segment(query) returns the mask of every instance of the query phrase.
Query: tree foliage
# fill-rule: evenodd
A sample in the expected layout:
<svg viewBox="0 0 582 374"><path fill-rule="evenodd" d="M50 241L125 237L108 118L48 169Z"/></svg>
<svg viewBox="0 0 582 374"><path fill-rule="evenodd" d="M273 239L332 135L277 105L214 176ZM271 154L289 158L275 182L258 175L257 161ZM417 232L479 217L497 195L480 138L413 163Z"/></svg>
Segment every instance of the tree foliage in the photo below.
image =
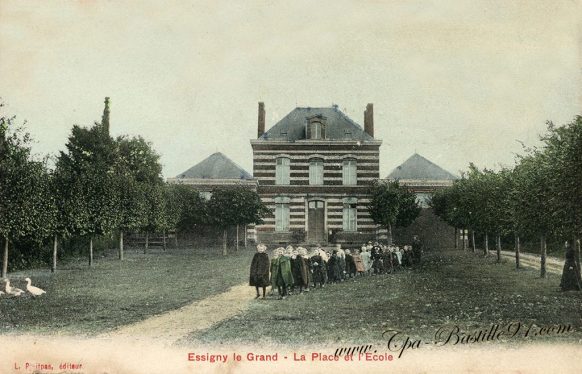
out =
<svg viewBox="0 0 582 374"><path fill-rule="evenodd" d="M6 116L2 113L0 117L0 235L4 240L4 250L2 276L6 275L8 263L8 243L23 240L38 244L51 235L57 223L57 212L47 169L46 160L38 160L33 157L30 147L31 139L29 134L21 127L16 127L15 118Z"/></svg>
<svg viewBox="0 0 582 374"><path fill-rule="evenodd" d="M258 224L263 222L262 218L271 213L270 210L263 204L256 192L242 186L237 186L233 188L218 188L213 190L211 197L207 204L209 223L217 226L223 228L224 232L223 241L223 254L226 254L226 229L228 226L241 225L245 225L253 223Z"/></svg>
<svg viewBox="0 0 582 374"><path fill-rule="evenodd" d="M392 226L398 226L404 227L411 224L418 216L421 209L416 200L416 195L404 187L399 185L399 181L383 182L384 181L373 184L370 189L371 200L367 207L371 217L376 224L387 228L388 232L388 241L392 242Z"/></svg>
<svg viewBox="0 0 582 374"><path fill-rule="evenodd" d="M209 222L210 223L220 227L225 227L235 225L244 225L253 223L257 224L262 223L262 219L271 212L262 202L258 194L254 191L242 186L237 186L233 188L217 188L212 191L212 196L208 202Z"/></svg>
<svg viewBox="0 0 582 374"><path fill-rule="evenodd" d="M117 137L116 144L117 157L115 163L117 189L120 197L119 213L120 221L119 230L124 231L136 231L144 229L160 229L163 225L163 201L160 190L162 185L161 168L159 161L159 156L153 149L150 144L141 137L131 137ZM153 215L161 216L162 220L158 219Z"/></svg>
<svg viewBox="0 0 582 374"><path fill-rule="evenodd" d="M546 132L540 138L543 144L539 147L525 148L525 154L518 156L515 167L511 169L503 169L498 172L487 170L479 170L473 165L469 165L469 171L450 188L438 191L433 195L431 204L436 214L455 227L466 227L484 232L509 233L513 232L516 236L541 237L543 242L546 235L576 241L582 234L582 116L577 116L571 123L558 127L548 121Z"/></svg>
<svg viewBox="0 0 582 374"><path fill-rule="evenodd" d="M64 210L69 221L67 225L75 235L100 235L109 234L119 226L121 220L119 206L121 199L119 188L119 181L116 174L116 162L117 154L115 142L103 129L99 123L89 128L85 128L74 125L66 145L67 151L60 153L56 166L56 171L65 203Z"/></svg>

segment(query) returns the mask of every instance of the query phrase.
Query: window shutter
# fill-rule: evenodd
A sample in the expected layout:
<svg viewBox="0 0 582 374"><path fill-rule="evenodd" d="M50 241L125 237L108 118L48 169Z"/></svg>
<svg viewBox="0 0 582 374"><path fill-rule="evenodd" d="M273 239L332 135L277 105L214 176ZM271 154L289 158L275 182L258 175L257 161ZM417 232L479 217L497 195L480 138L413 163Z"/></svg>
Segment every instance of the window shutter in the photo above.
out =
<svg viewBox="0 0 582 374"><path fill-rule="evenodd" d="M343 199L343 231L356 231L357 227L357 198L353 197L348 197Z"/></svg>
<svg viewBox="0 0 582 374"><path fill-rule="evenodd" d="M288 204L286 204L284 205L283 214L283 230L285 231L289 231L289 227L290 223L289 224L290 218L290 209Z"/></svg>
<svg viewBox="0 0 582 374"><path fill-rule="evenodd" d="M348 159L343 161L342 168L343 184L346 185L357 185L357 181L356 160L352 159Z"/></svg>
<svg viewBox="0 0 582 374"><path fill-rule="evenodd" d="M312 185L323 185L323 160L321 159L312 159L310 160L309 161L309 184Z"/></svg>
<svg viewBox="0 0 582 374"><path fill-rule="evenodd" d="M348 223L349 219L348 214L349 209L347 204L346 206L344 203L343 212L343 229L344 231L348 231Z"/></svg>
<svg viewBox="0 0 582 374"><path fill-rule="evenodd" d="M282 184L282 160L281 158L277 158L276 161L276 179L275 184L278 185Z"/></svg>
<svg viewBox="0 0 582 374"><path fill-rule="evenodd" d="M281 231L282 225L281 216L282 218L282 211L281 213L282 204L276 204L275 209L275 231Z"/></svg>
<svg viewBox="0 0 582 374"><path fill-rule="evenodd" d="M276 177L275 185L290 185L290 161L288 158L280 157L276 159L276 174L275 179Z"/></svg>
<svg viewBox="0 0 582 374"><path fill-rule="evenodd" d="M275 231L289 231L290 217L290 197L284 196L279 196L275 198Z"/></svg>
<svg viewBox="0 0 582 374"><path fill-rule="evenodd" d="M305 129L306 139L311 139L311 126L309 122L306 122Z"/></svg>

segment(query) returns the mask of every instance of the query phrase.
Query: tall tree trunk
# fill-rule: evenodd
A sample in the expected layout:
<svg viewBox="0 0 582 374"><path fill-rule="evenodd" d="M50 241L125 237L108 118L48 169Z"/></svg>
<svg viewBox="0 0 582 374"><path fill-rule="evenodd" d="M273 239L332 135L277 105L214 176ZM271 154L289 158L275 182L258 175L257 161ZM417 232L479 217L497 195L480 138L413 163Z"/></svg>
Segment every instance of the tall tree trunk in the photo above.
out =
<svg viewBox="0 0 582 374"><path fill-rule="evenodd" d="M4 247L3 256L2 275L1 273L2 278L6 278L7 277L8 263L8 257L9 241L7 237L5 235L4 240Z"/></svg>
<svg viewBox="0 0 582 374"><path fill-rule="evenodd" d="M484 241L485 241L484 245L484 249L483 251L485 256L489 255L488 254L489 249L488 234L489 233L485 232L485 237Z"/></svg>
<svg viewBox="0 0 582 374"><path fill-rule="evenodd" d="M459 237L457 236L459 236L458 231L459 231L457 227L455 227L454 230L455 239L454 244L454 248L455 250L458 249L459 245L458 247L458 241Z"/></svg>
<svg viewBox="0 0 582 374"><path fill-rule="evenodd" d="M497 263L500 263L501 261L501 238L500 234L497 234L496 237L496 241Z"/></svg>
<svg viewBox="0 0 582 374"><path fill-rule="evenodd" d="M54 236L53 244L52 263L51 268L51 272L54 273L56 272L57 265L57 261L58 241L58 236L56 233Z"/></svg>
<svg viewBox="0 0 582 374"><path fill-rule="evenodd" d="M162 233L163 245L163 250L165 253L166 249L166 232L164 229Z"/></svg>
<svg viewBox="0 0 582 374"><path fill-rule="evenodd" d="M472 247L473 253L477 252L476 251L475 235L475 231L473 230L471 230Z"/></svg>
<svg viewBox="0 0 582 374"><path fill-rule="evenodd" d="M247 234L248 226L246 225L244 225L244 246L246 250L247 247Z"/></svg>
<svg viewBox="0 0 582 374"><path fill-rule="evenodd" d="M225 227L223 230L223 249L222 253L225 257L227 254L227 231Z"/></svg>
<svg viewBox="0 0 582 374"><path fill-rule="evenodd" d="M149 231L147 231L145 237L144 254L146 254L148 249L149 249Z"/></svg>
<svg viewBox="0 0 582 374"><path fill-rule="evenodd" d="M237 223L236 228L236 250L238 253L239 247L239 226Z"/></svg>
<svg viewBox="0 0 582 374"><path fill-rule="evenodd" d="M123 239L124 235L123 230L120 231L119 242L119 258L120 260L124 260L124 246Z"/></svg>
<svg viewBox="0 0 582 374"><path fill-rule="evenodd" d="M467 243L465 234L466 230L467 229L461 229L462 235L462 247L464 251L467 249Z"/></svg>
<svg viewBox="0 0 582 374"><path fill-rule="evenodd" d="M93 236L90 236L89 249L89 266L93 266Z"/></svg>
<svg viewBox="0 0 582 374"><path fill-rule="evenodd" d="M518 234L516 232L515 237L515 253L516 265L516 269L519 269L520 267L520 238Z"/></svg>
<svg viewBox="0 0 582 374"><path fill-rule="evenodd" d="M175 230L175 236L174 234L175 241L174 239L175 243L175 247L178 248L178 232L179 231Z"/></svg>
<svg viewBox="0 0 582 374"><path fill-rule="evenodd" d="M582 274L581 270L580 255L580 246L578 242L578 238L576 234L573 234L573 244L572 242L573 247L572 247L575 253L575 261L577 269L579 275Z"/></svg>
<svg viewBox="0 0 582 374"><path fill-rule="evenodd" d="M546 239L545 235L542 234L540 237L540 243L541 259L541 263L540 274L541 278L546 278Z"/></svg>

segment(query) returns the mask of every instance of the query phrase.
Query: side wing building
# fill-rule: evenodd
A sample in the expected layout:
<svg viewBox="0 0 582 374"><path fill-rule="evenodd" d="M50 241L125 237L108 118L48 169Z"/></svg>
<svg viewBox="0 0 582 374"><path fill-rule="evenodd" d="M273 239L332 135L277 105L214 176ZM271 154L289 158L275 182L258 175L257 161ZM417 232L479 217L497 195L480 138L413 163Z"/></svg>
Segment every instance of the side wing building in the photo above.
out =
<svg viewBox="0 0 582 374"><path fill-rule="evenodd" d="M410 243L414 235L418 235L424 242L427 248L452 248L455 244L455 229L447 224L434 214L429 205L430 198L436 190L452 186L454 181L459 178L415 152L414 154L402 164L397 167L388 175L386 179L396 181L416 194L417 201L423 209L422 210L419 217L409 226L405 228L396 228L394 231L394 236L399 243Z"/></svg>
<svg viewBox="0 0 582 374"><path fill-rule="evenodd" d="M189 186L197 190L204 199L210 200L213 189L218 188L244 187L256 191L257 189L257 181L244 169L221 152L216 152L197 164L173 178L168 178L167 182L173 184L181 184ZM246 239L255 240L255 225L249 225L242 228L244 237L246 244ZM202 242L206 238L198 237L193 237L195 241ZM238 236L239 227L236 227L236 234L230 236ZM206 236L211 237L212 233ZM209 244L213 240L208 240ZM221 236L218 232L217 236Z"/></svg>
<svg viewBox="0 0 582 374"><path fill-rule="evenodd" d="M458 177L449 172L425 158L417 153L415 153L402 164L397 167L388 175L386 179L396 181L405 186L415 193L419 204L424 208L428 208L428 202L432 193L438 189L450 187Z"/></svg>

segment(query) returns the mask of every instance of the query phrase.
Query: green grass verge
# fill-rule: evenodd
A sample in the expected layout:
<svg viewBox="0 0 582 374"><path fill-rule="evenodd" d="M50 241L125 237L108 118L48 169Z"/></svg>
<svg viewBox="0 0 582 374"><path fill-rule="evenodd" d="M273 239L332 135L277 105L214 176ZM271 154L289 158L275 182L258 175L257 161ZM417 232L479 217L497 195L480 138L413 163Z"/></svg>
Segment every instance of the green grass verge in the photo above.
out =
<svg viewBox="0 0 582 374"><path fill-rule="evenodd" d="M497 264L494 257L485 257L460 251L434 252L426 255L421 267L389 275L371 276L336 284L301 295L294 295L285 300L270 299L253 301L249 310L245 313L185 339L184 343L279 343L295 345L327 343L350 344L365 344L383 341L381 336L384 331L394 329L413 338L432 339L438 327L457 325L463 331L470 332L497 324L503 325L517 321L526 324L534 323L540 326L555 324L571 324L578 331L554 338L563 341L582 341L582 292L559 292L560 275L550 273L547 279L539 279L538 270L523 269L515 270L512 260Z"/></svg>
<svg viewBox="0 0 582 374"><path fill-rule="evenodd" d="M155 249L145 255L132 250L126 251L124 261L119 261L114 254L96 259L94 267L89 268L85 259L63 264L54 275L47 270L11 273L9 276L14 286L25 289L24 277L31 276L34 285L43 288L47 293L40 297L0 298L0 334L23 332L76 334L89 335L103 332L121 325L132 323L154 315L178 308L193 301L226 291L232 286L248 280L248 264L255 251L241 249L237 254L233 249L227 257L222 256L219 249L202 250L184 249L169 249L165 252Z"/></svg>

